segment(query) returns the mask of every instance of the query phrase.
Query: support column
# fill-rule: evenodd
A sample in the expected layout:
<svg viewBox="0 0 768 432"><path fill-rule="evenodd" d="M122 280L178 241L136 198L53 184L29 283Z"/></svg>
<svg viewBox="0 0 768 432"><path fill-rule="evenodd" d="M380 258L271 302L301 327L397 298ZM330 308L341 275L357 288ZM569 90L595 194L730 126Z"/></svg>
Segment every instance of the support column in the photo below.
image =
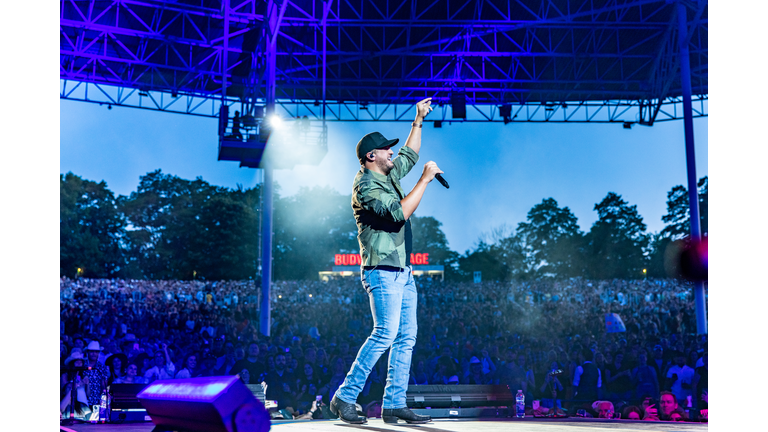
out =
<svg viewBox="0 0 768 432"><path fill-rule="evenodd" d="M262 166L264 177L263 181L262 218L262 275L260 313L260 332L265 336L270 337L271 315L270 295L272 271L272 245L273 185L273 170L268 161L262 160ZM267 21L266 56L266 96L265 121L269 121L269 117L275 112L276 77L276 42L280 24L279 19L280 13L274 0L270 0L267 5L268 17Z"/></svg>
<svg viewBox="0 0 768 432"><path fill-rule="evenodd" d="M271 317L270 290L271 286L272 254L272 229L273 225L272 221L273 211L273 170L269 167L264 167L263 172L264 176L262 186L263 190L262 207L262 254L261 265L262 279L260 309L260 332L265 336L270 337Z"/></svg>
<svg viewBox="0 0 768 432"><path fill-rule="evenodd" d="M688 188L690 213L691 237L691 242L699 242L701 238L699 203L697 184L693 128L690 68L687 27L687 12L684 3L678 0L677 7L679 32L679 47L681 79L683 98L683 103L685 138ZM694 291L697 329L698 334L708 334L706 301L703 282L699 281L695 283Z"/></svg>

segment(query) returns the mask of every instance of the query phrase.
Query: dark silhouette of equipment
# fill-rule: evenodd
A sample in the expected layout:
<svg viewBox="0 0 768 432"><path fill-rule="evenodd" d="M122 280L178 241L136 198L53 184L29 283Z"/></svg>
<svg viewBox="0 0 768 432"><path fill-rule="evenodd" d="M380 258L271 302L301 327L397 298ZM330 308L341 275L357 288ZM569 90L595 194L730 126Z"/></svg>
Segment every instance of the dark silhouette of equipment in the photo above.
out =
<svg viewBox="0 0 768 432"><path fill-rule="evenodd" d="M410 385L406 393L406 403L416 414L429 415L433 418L461 418L484 417L505 417L509 414L510 410L514 410L515 399L507 385Z"/></svg>
<svg viewBox="0 0 768 432"><path fill-rule="evenodd" d="M220 376L185 379L163 380L155 381L138 394L138 398L155 424L154 432L267 432L270 428L270 416L263 404L256 399L252 391L235 376Z"/></svg>

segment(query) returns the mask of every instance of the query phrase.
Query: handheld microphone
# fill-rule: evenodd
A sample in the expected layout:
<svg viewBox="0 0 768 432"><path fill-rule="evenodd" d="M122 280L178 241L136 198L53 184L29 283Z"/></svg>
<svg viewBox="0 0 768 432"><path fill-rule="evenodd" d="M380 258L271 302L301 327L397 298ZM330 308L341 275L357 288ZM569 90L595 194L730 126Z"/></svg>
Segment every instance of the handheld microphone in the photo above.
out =
<svg viewBox="0 0 768 432"><path fill-rule="evenodd" d="M449 185L445 179L439 173L435 175L435 177L447 190L449 187Z"/></svg>

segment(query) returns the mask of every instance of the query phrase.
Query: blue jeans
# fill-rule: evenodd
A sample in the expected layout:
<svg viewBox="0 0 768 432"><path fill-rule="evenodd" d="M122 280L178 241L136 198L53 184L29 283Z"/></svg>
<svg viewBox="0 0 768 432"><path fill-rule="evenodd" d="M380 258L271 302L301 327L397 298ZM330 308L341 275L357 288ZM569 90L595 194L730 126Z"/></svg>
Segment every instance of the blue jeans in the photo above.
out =
<svg viewBox="0 0 768 432"><path fill-rule="evenodd" d="M362 274L362 283L369 297L374 326L373 331L361 347L354 362L343 383L336 392L337 397L346 403L355 403L371 370L382 354L391 347L388 362L388 368L382 408L387 409L406 408L406 398L412 353L417 333L417 293L410 266L399 271L380 269L364 270Z"/></svg>

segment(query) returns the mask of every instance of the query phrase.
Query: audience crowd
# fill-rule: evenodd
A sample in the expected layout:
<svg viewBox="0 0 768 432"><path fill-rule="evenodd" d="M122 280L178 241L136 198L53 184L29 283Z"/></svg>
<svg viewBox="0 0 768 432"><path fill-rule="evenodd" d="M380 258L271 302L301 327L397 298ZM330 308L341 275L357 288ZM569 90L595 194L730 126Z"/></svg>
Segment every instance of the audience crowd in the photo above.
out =
<svg viewBox="0 0 768 432"><path fill-rule="evenodd" d="M544 415L555 406L571 415L644 420L694 420L707 418L708 361L706 336L696 336L692 284L676 280L595 280L573 279L557 281L454 283L419 277L419 331L412 362L411 385L440 384L506 384L512 393L523 390L529 414ZM246 383L265 383L267 397L295 416L319 417L341 383L372 326L370 305L358 277L319 281L275 281L271 288L271 338L259 331L260 287L253 281L157 281L60 278L60 316L61 412L68 416L73 398L76 412L99 403L102 393L111 383L149 383L153 380L236 374ZM386 376L386 353L373 369L357 402L373 416L380 408ZM627 330L607 333L605 317L617 313ZM73 375L68 366L92 366L75 377L76 397L71 397Z"/></svg>

